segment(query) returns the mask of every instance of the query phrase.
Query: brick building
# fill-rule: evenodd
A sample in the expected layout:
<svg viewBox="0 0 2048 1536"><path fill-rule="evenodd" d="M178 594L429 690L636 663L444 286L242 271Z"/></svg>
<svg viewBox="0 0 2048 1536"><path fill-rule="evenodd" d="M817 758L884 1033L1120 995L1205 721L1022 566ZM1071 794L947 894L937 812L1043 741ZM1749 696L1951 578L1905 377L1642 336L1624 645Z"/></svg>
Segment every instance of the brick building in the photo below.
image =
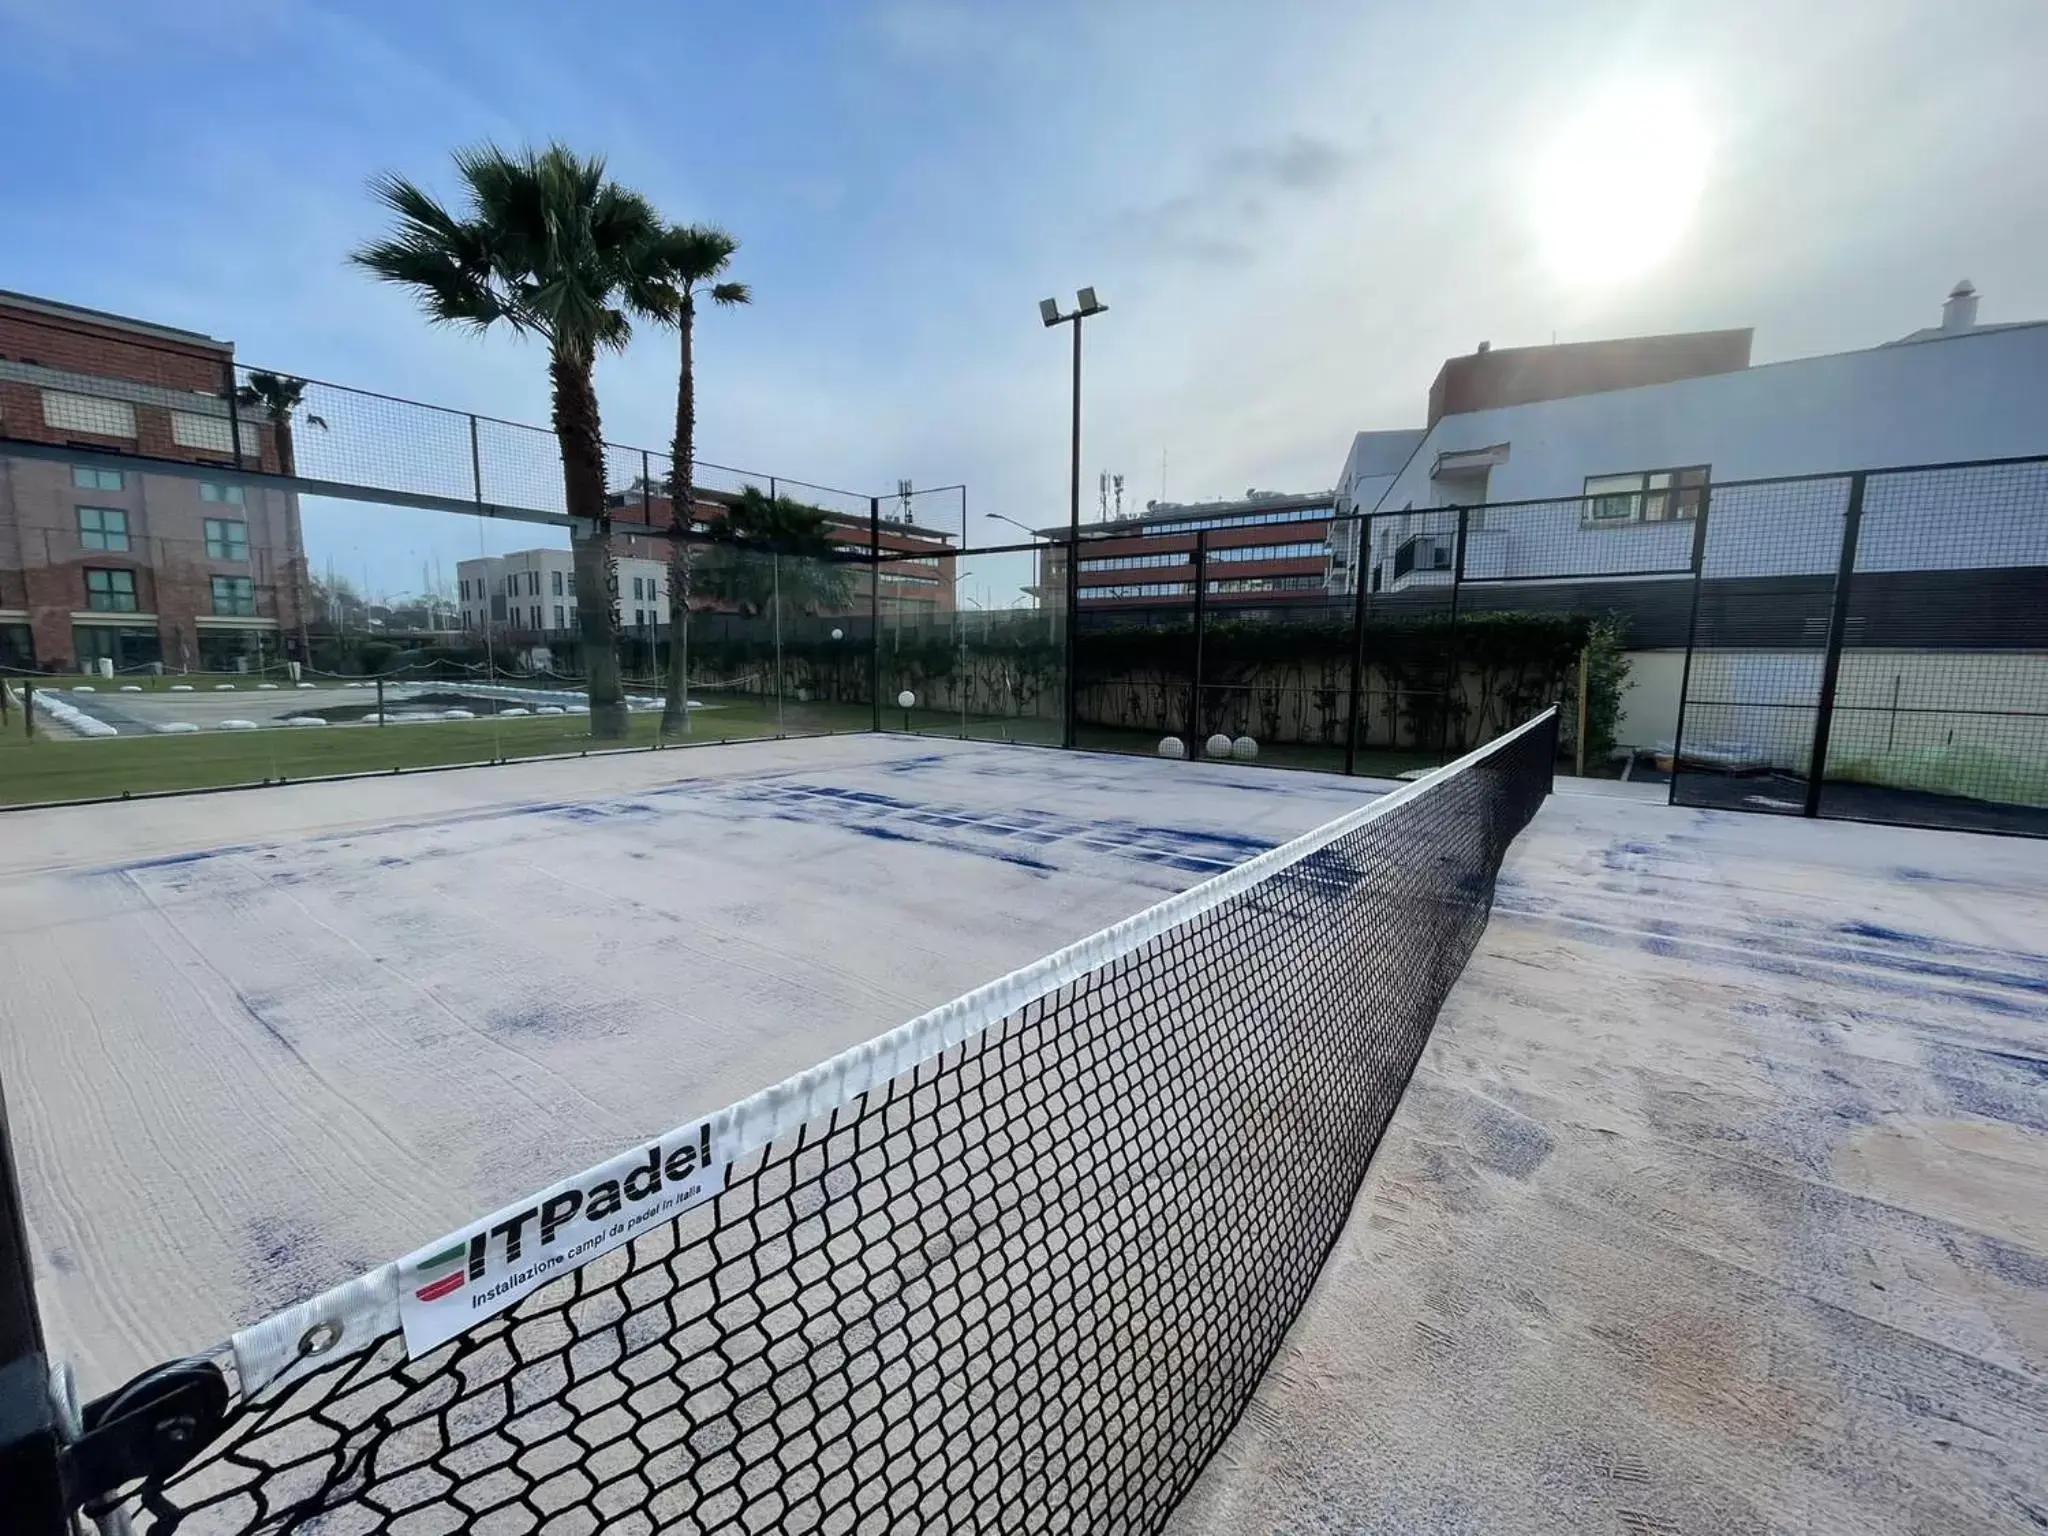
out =
<svg viewBox="0 0 2048 1536"><path fill-rule="evenodd" d="M1189 608L1194 598L1194 565L1198 535L1204 551L1206 601L1223 610L1265 609L1325 601L1331 582L1330 522L1334 497L1328 492L1289 494L1252 490L1243 499L1193 504L1149 503L1141 518L1083 525L1078 592L1083 611L1117 608ZM1057 524L1036 530L1049 542L1038 547L1039 572L1034 590L1042 607L1063 604L1068 526Z"/></svg>
<svg viewBox="0 0 2048 1536"><path fill-rule="evenodd" d="M58 671L109 660L118 668L228 669L300 650L306 573L297 497L235 476L235 468L279 470L274 430L232 402L233 345L201 334L0 290L0 666ZM38 445L39 452L8 452L9 444ZM89 450L74 456L48 454L50 448Z"/></svg>

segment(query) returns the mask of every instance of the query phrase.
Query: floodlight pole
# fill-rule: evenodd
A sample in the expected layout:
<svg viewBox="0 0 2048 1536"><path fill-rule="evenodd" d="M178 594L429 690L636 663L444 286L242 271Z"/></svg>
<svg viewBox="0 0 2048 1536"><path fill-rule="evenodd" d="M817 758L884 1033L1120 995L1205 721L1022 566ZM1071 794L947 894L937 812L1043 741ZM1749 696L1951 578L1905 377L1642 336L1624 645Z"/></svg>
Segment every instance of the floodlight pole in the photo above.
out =
<svg viewBox="0 0 2048 1536"><path fill-rule="evenodd" d="M1072 313L1060 314L1055 299L1040 302L1041 319L1048 328L1061 324L1073 325L1071 421L1070 516L1066 571L1066 634L1064 676L1063 746L1071 750L1077 745L1078 701L1076 656L1078 632L1081 452L1082 323L1087 317L1107 311L1107 306L1097 300L1093 288L1084 288L1077 294L1077 307Z"/></svg>

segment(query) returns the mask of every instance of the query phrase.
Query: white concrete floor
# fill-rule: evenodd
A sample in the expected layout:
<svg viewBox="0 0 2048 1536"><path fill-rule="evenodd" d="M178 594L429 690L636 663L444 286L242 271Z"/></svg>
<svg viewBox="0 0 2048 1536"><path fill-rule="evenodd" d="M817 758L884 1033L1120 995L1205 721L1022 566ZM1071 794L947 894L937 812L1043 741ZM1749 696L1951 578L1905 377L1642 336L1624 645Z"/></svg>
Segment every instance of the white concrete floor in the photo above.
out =
<svg viewBox="0 0 2048 1536"><path fill-rule="evenodd" d="M2040 1533L2048 1513L2048 843L1686 811L1561 787L1509 856L1492 925L1452 998L1311 1302L1232 1438L1175 1517L1174 1532L1517 1533Z"/></svg>
<svg viewBox="0 0 2048 1536"><path fill-rule="evenodd" d="M1494 922L1451 1002L1315 1295L1248 1413L1175 1519L1176 1532L2039 1532L2048 1507L2048 844L1665 809L1646 795L1565 782L1509 857ZM859 736L32 813L0 821L0 1049L50 1329L92 1392L346 1277L624 1144L761 1086L1358 803L1375 786L1300 774Z"/></svg>
<svg viewBox="0 0 2048 1536"><path fill-rule="evenodd" d="M0 1078L10 1107L47 1325L92 1394L161 1359L192 1351L630 1143L749 1094L1362 802L1385 785L1268 770L863 736L548 763L23 813L0 821Z"/></svg>

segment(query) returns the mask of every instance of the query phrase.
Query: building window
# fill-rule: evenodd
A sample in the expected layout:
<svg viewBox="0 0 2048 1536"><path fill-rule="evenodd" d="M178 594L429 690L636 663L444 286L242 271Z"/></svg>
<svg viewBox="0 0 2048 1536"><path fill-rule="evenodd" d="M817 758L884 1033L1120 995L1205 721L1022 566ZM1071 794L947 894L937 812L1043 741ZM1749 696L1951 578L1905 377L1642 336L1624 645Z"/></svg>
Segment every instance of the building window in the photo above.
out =
<svg viewBox="0 0 2048 1536"><path fill-rule="evenodd" d="M236 506L245 506L245 492L242 486L208 482L199 482L200 498L203 502Z"/></svg>
<svg viewBox="0 0 2048 1536"><path fill-rule="evenodd" d="M212 610L216 616L231 617L254 617L256 610L253 579L246 577L215 576L211 578Z"/></svg>
<svg viewBox="0 0 2048 1536"><path fill-rule="evenodd" d="M121 510L80 505L77 509L79 539L82 549L112 552L127 552L130 548L127 514Z"/></svg>
<svg viewBox="0 0 2048 1536"><path fill-rule="evenodd" d="M96 612L138 612L135 575L134 571L89 569L85 572L88 610Z"/></svg>
<svg viewBox="0 0 2048 1536"><path fill-rule="evenodd" d="M119 470L105 469L83 466L73 466L72 477L74 486L81 489L107 491L122 491L125 485L125 473Z"/></svg>
<svg viewBox="0 0 2048 1536"><path fill-rule="evenodd" d="M161 650L158 632L154 627L120 626L94 623L77 625L72 630L74 652L81 670L93 671L101 658L110 661L118 671L129 671L161 660Z"/></svg>
<svg viewBox="0 0 2048 1536"><path fill-rule="evenodd" d="M230 420L224 415L219 416L174 410L171 415L173 441L180 447L232 457L236 440ZM262 453L261 431L256 424L244 422L240 424L241 456L259 461Z"/></svg>
<svg viewBox="0 0 2048 1536"><path fill-rule="evenodd" d="M465 578L459 580L460 598L462 602L467 603L470 598L469 581Z"/></svg>
<svg viewBox="0 0 2048 1536"><path fill-rule="evenodd" d="M553 606L554 629L558 631L566 629L564 605L558 603ZM557 585L559 589L559 572L556 572Z"/></svg>
<svg viewBox="0 0 2048 1536"><path fill-rule="evenodd" d="M532 570L527 573L527 592L529 596L538 596L540 592L540 573L536 570ZM535 609L537 615L539 610Z"/></svg>
<svg viewBox="0 0 2048 1536"><path fill-rule="evenodd" d="M562 570L555 569L550 572L551 595L559 597L564 595L564 582Z"/></svg>
<svg viewBox="0 0 2048 1536"><path fill-rule="evenodd" d="M531 628L537 632L542 628L542 608L536 604L530 608L530 618Z"/></svg>
<svg viewBox="0 0 2048 1536"><path fill-rule="evenodd" d="M243 562L248 559L246 524L240 520L208 518L203 523L206 553L209 559L224 561Z"/></svg>
<svg viewBox="0 0 2048 1536"><path fill-rule="evenodd" d="M1581 522L1586 527L1610 527L1697 519L1709 479L1708 466L1586 477Z"/></svg>
<svg viewBox="0 0 2048 1536"><path fill-rule="evenodd" d="M134 439L137 434L134 407L127 402L45 389L42 393L42 408L46 424L53 429L111 437Z"/></svg>

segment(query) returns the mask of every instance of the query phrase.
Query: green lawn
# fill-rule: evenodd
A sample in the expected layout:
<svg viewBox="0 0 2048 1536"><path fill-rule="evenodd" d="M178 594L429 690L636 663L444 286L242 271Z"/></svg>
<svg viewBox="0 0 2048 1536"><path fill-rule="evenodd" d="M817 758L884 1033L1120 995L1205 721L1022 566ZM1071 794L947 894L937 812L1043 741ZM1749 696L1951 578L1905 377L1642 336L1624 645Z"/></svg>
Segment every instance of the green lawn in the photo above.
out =
<svg viewBox="0 0 2048 1536"><path fill-rule="evenodd" d="M586 717L570 716L359 726L88 739L68 738L39 718L36 738L26 738L19 710L9 710L0 733L0 805L103 798L150 792L272 782L344 774L446 766L631 747L652 748L658 741L659 714L634 714L626 742L592 740ZM772 701L743 700L692 713L693 736L673 739L675 744L776 736L779 722ZM867 707L788 703L781 726L789 735L867 729L872 719Z"/></svg>
<svg viewBox="0 0 2048 1536"><path fill-rule="evenodd" d="M295 728L83 740L67 736L40 718L35 739L26 738L18 708L0 721L0 805L45 803L294 780L346 774L438 767L657 745L659 715L636 712L626 741L593 741L582 715L301 729ZM700 743L869 729L873 718L869 706L786 702L779 722L773 701L739 698L692 714L693 735L669 744ZM1060 723L1054 719L969 716L964 733L967 739L1057 745ZM1261 746L1258 765L1341 773L1342 747L1284 745ZM882 711L883 728L956 739L964 734L959 715L926 709L905 712L891 705ZM1087 749L1156 756L1157 735L1148 731L1084 726L1079 745ZM1433 754L1363 750L1358 755L1359 774L1387 778L1438 762ZM181 679L143 679L154 690ZM210 684L195 674L195 691Z"/></svg>

